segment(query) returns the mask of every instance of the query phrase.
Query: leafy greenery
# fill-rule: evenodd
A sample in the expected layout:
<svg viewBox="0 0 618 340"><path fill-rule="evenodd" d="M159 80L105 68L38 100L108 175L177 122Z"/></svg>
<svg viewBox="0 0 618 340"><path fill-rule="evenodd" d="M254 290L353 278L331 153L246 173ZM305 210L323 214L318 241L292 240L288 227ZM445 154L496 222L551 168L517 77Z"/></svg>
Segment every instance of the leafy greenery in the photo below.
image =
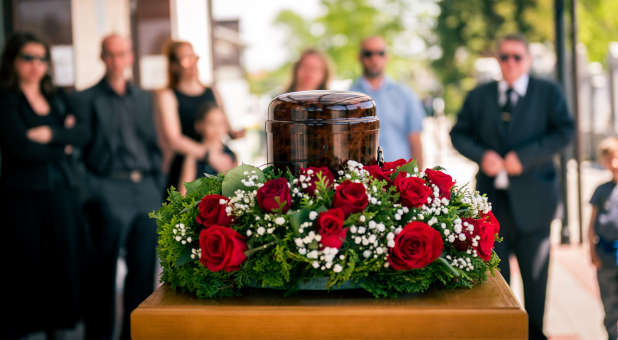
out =
<svg viewBox="0 0 618 340"><path fill-rule="evenodd" d="M428 45L439 45L442 52L441 56L432 62L432 68L440 79L447 113L456 113L459 109L466 93L476 85L474 74L474 62L480 57L491 56L495 49L495 42L502 35L514 32L522 32L531 42L538 42L552 46L554 42L554 0L439 0L440 13L436 21L433 35L427 35ZM615 14L618 10L618 1L588 0L578 0L579 34L578 38L587 48L589 60L604 63L610 42L618 38L618 18ZM569 1L565 1L565 24L567 37L569 34Z"/></svg>
<svg viewBox="0 0 618 340"><path fill-rule="evenodd" d="M497 267L499 260L494 253L490 261L485 262L470 248L462 252L447 240L447 235L455 230L456 221L464 217L476 218L481 213L473 206L482 200L478 194L456 186L451 189L451 198L448 204L439 201L440 212L433 212L425 206L407 209L398 203L400 194L397 188L383 180L375 179L357 163L352 162L335 182L340 184L346 180L362 183L371 202L363 211L350 214L342 226L347 229L346 239L331 264L322 257L310 258L308 252L321 252L325 249L318 239L300 241L316 232L317 216L333 205L334 190L327 183L321 173L317 178L315 195L302 194L302 181L288 172L284 173L268 168L263 171L256 168L239 167L224 177L203 177L188 185L187 195L183 196L171 190L167 202L150 216L157 220L159 237L159 255L163 271L162 280L176 290L192 293L201 298L235 296L241 294L243 287L259 287L283 289L291 294L298 290L300 283L327 278L326 288L331 289L352 282L377 297L393 297L404 294L423 292L434 286L448 288L469 288L485 280L487 273ZM199 236L204 227L195 221L199 213L198 204L204 195L219 194L226 185L235 188L227 206L231 208L236 220L230 227L242 235L246 235L247 257L239 270L211 272L199 260L200 249ZM442 234L445 247L442 256L423 269L393 270L388 265L387 254L380 249L388 249L386 241L410 221L426 221ZM288 178L292 195L292 209L285 213L280 212L266 213L255 201L255 192L265 181L281 177ZM382 244L367 255L367 247L357 239L370 234ZM396 170L423 177L414 163L410 162ZM470 262L471 266L467 268L455 265L452 259L458 257Z"/></svg>
<svg viewBox="0 0 618 340"><path fill-rule="evenodd" d="M302 50L311 47L321 49L330 58L339 79L352 79L358 77L361 73L358 57L360 43L363 38L374 35L380 35L391 41L404 31L403 13L407 13L410 3L403 0L381 0L377 1L361 0L321 0L322 14L315 18L307 18L291 10L281 10L275 19L274 24L286 31L286 51L290 56L290 60L271 72L250 76L250 88L253 93L270 93L284 90L291 78L291 67L300 54ZM408 74L407 70L399 68L395 74ZM392 58L400 59L395 53Z"/></svg>

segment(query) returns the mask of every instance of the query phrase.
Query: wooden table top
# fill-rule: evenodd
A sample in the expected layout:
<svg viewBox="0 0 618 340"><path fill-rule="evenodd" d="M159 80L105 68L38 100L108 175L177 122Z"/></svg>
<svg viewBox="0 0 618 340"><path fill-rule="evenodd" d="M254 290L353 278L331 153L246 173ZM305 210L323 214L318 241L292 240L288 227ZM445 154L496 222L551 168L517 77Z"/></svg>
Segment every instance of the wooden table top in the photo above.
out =
<svg viewBox="0 0 618 340"><path fill-rule="evenodd" d="M361 290L324 292L318 291L306 291L290 297L284 297L281 291L252 289L247 296L235 298L209 299L199 299L186 294L179 294L164 285L160 287L132 313L132 335L133 339L308 339L510 339L527 339L527 316L500 275L496 272L495 276L489 275L488 281L472 289L442 290L433 290L424 294L404 296L397 299L376 299Z"/></svg>

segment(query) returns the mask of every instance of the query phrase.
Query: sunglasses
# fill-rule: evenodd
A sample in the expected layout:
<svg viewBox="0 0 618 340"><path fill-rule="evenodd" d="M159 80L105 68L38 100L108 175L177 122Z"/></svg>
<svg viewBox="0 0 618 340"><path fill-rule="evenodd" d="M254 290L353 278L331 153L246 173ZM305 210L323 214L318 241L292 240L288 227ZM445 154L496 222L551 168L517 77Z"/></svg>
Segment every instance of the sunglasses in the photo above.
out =
<svg viewBox="0 0 618 340"><path fill-rule="evenodd" d="M516 62L520 62L523 58L523 56L518 54L499 54L499 56L498 57L501 62L506 62L511 58Z"/></svg>
<svg viewBox="0 0 618 340"><path fill-rule="evenodd" d="M48 62L48 58L44 56L39 56L22 53L23 54L19 54L18 57L19 59L25 62L31 62L37 60L42 63L46 63Z"/></svg>
<svg viewBox="0 0 618 340"><path fill-rule="evenodd" d="M373 55L377 55L381 57L385 56L386 52L383 50L374 51L368 50L363 50L361 53L362 57L365 58L369 58L373 56Z"/></svg>

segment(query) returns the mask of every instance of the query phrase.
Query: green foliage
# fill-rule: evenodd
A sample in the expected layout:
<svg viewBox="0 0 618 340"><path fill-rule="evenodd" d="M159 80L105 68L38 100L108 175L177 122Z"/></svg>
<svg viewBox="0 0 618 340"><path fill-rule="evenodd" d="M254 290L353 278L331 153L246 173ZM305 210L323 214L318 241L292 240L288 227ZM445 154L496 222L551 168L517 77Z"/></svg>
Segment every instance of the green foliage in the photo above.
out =
<svg viewBox="0 0 618 340"><path fill-rule="evenodd" d="M291 66L298 57L303 49L312 47L322 50L331 60L338 77L342 79L352 79L359 76L361 71L358 60L358 54L361 40L366 37L374 35L380 35L385 37L387 41L391 41L404 31L403 17L410 5L409 1L399 0L381 0L377 1L361 0L321 0L322 14L315 18L307 18L291 10L280 10L273 23L286 31L286 47L291 56L290 60L271 72L250 77L250 88L253 93L271 93L284 90L291 79ZM410 68L408 62L405 69L399 68L395 75L406 74Z"/></svg>
<svg viewBox="0 0 618 340"><path fill-rule="evenodd" d="M490 56L494 54L496 40L502 35L513 32L520 32L524 34L532 41L549 42L553 37L553 21L552 0L470 0L466 1L450 0L439 0L440 12L434 30L436 40L430 39L430 43L439 45L442 51L441 57L433 61L432 67L442 82L447 113L456 113L462 104L465 94L476 85L473 72L474 68L474 63L477 58Z"/></svg>
<svg viewBox="0 0 618 340"><path fill-rule="evenodd" d="M618 1L598 0L579 0L578 5L579 33L578 39L586 46L589 60L605 64L607 61L607 53L610 41L618 41L618 16L615 14L618 13Z"/></svg>
<svg viewBox="0 0 618 340"><path fill-rule="evenodd" d="M243 184L242 180L250 175L256 176L255 180L252 180L256 183L264 183L264 175L261 170L253 166L245 164L243 164L229 171L226 175L223 181L221 189L223 195L229 197L233 196L236 190L246 190L247 186Z"/></svg>
<svg viewBox="0 0 618 340"><path fill-rule="evenodd" d="M442 51L441 57L433 61L432 66L442 84L447 113L456 113L460 108L466 93L477 85L473 73L476 58L491 56L495 48L495 41L502 35L513 32L521 32L532 42L546 43L550 45L554 44L554 0L469 0L465 1L451 0L439 0L440 13L434 28L434 36L428 38L428 44L438 44ZM579 0L578 5L578 38L586 47L590 61L605 63L609 42L615 41L618 36L618 1L596 0ZM565 1L565 12L566 34L569 35L569 1Z"/></svg>

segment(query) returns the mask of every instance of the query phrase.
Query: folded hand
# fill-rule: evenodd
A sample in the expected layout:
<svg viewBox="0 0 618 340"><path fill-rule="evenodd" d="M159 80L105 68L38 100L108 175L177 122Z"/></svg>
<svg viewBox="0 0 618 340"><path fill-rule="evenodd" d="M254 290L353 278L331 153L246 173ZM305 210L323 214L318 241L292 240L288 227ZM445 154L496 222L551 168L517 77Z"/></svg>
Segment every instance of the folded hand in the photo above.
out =
<svg viewBox="0 0 618 340"><path fill-rule="evenodd" d="M40 126L32 128L27 131L27 138L35 142L43 144L46 144L50 142L52 138L52 131L50 127L46 125L42 125L44 126Z"/></svg>

